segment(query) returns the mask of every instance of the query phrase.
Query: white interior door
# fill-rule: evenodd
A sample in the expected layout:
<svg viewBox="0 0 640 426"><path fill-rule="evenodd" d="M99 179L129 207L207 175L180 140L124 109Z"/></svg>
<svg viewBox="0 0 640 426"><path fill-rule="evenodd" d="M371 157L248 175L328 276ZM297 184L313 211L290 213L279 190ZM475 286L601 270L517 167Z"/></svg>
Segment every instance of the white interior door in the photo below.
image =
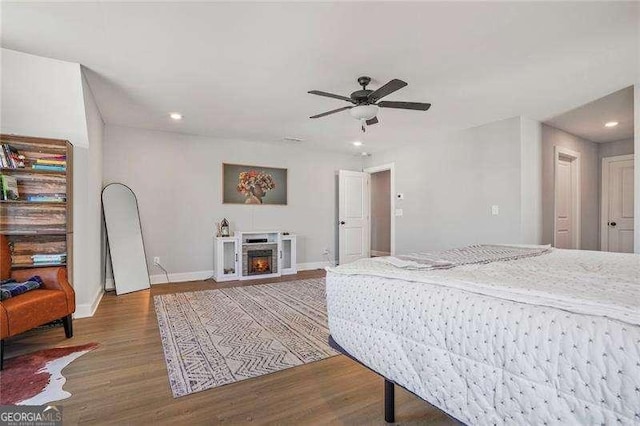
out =
<svg viewBox="0 0 640 426"><path fill-rule="evenodd" d="M344 264L369 256L369 232L370 228L369 221L369 181L370 177L368 173L340 170L339 175L339 210L338 215L339 225L339 263Z"/></svg>
<svg viewBox="0 0 640 426"><path fill-rule="evenodd" d="M555 196L554 211L554 246L558 248L567 249L580 249L580 213L579 158L579 154L574 152L556 147L554 198Z"/></svg>
<svg viewBox="0 0 640 426"><path fill-rule="evenodd" d="M556 178L555 211L556 215L555 238L555 245L557 248L572 249L573 233L572 195L571 176L571 162L561 158L557 165L556 174Z"/></svg>
<svg viewBox="0 0 640 426"><path fill-rule="evenodd" d="M634 163L633 156L625 156L611 157L603 159L602 212L601 247L602 251L632 253L634 248Z"/></svg>

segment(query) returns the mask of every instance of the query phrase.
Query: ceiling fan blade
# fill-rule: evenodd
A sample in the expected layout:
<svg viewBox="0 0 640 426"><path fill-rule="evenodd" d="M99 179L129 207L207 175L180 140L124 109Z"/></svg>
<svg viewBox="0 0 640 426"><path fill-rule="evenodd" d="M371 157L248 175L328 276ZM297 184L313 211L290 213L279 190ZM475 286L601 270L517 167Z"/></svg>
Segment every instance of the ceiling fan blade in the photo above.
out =
<svg viewBox="0 0 640 426"><path fill-rule="evenodd" d="M339 112L352 108L352 106L347 106L345 107L344 107L329 111L319 114L309 117L313 119L315 118L319 118L322 117Z"/></svg>
<svg viewBox="0 0 640 426"><path fill-rule="evenodd" d="M372 119L366 120L366 124L369 125L373 125L379 123L379 119L378 121L377 117L373 117Z"/></svg>
<svg viewBox="0 0 640 426"><path fill-rule="evenodd" d="M414 110L427 111L431 107L430 103L409 102L389 101L382 101L376 104L382 108L390 108L405 109Z"/></svg>
<svg viewBox="0 0 640 426"><path fill-rule="evenodd" d="M355 102L350 98L345 96L330 93L316 90L312 90L307 93L311 94L327 97L343 100L353 103Z"/></svg>
<svg viewBox="0 0 640 426"><path fill-rule="evenodd" d="M368 98L370 102L374 102L402 88L408 85L407 83L401 80L397 79L393 79L384 85L373 92L369 94Z"/></svg>

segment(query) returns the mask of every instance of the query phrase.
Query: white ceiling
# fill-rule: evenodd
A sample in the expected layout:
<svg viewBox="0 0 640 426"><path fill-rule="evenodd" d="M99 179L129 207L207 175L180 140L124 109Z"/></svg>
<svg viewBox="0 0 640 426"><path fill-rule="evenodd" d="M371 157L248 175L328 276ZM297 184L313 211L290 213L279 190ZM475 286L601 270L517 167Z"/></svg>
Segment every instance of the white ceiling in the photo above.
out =
<svg viewBox="0 0 640 426"><path fill-rule="evenodd" d="M633 138L634 134L634 87L630 86L555 117L545 123L591 141L601 143ZM616 127L604 127L605 122L619 122Z"/></svg>
<svg viewBox="0 0 640 426"><path fill-rule="evenodd" d="M51 3L18 2L1 4L2 47L79 63L89 68L88 78L106 123L197 134L275 142L286 136L300 137L313 147L355 151L348 141L359 139L365 142L363 149L374 151L409 142L427 143L427 133L464 128L518 115L544 120L634 83L638 70L638 2L417 2L229 3L117 3L113 2ZM395 77L407 81L410 85L386 99L432 102L430 112L381 110L380 122L363 136L359 131L359 123L346 112L311 121L308 116L345 105L342 101L306 94L308 90L317 89L346 95L357 89L356 78L361 75L373 76L372 89ZM172 122L166 115L173 110L185 114L182 122Z"/></svg>

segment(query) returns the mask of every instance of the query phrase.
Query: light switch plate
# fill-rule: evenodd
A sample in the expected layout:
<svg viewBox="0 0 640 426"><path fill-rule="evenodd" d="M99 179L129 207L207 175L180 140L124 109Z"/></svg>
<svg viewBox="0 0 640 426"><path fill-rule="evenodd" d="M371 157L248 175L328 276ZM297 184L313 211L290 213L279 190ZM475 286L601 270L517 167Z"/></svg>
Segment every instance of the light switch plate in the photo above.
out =
<svg viewBox="0 0 640 426"><path fill-rule="evenodd" d="M403 216L403 209L395 209L395 216Z"/></svg>
<svg viewBox="0 0 640 426"><path fill-rule="evenodd" d="M500 211L499 206L497 205L492 205L491 210L492 215L499 215Z"/></svg>

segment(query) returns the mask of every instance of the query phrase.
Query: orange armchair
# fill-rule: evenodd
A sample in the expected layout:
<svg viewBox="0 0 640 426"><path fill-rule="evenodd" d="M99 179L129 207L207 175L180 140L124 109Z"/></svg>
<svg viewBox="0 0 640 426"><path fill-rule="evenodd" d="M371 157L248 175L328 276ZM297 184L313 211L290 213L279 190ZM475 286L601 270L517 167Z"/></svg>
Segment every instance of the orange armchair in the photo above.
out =
<svg viewBox="0 0 640 426"><path fill-rule="evenodd" d="M38 288L0 302L0 371L3 367L4 351L4 342L6 338L19 334L57 319L62 319L66 337L70 338L73 334L72 325L72 315L75 310L75 294L67 279L66 267L50 267L21 270L11 270L11 259L8 242L5 236L0 235L0 281L11 278L20 283L35 275L41 276L44 285Z"/></svg>

